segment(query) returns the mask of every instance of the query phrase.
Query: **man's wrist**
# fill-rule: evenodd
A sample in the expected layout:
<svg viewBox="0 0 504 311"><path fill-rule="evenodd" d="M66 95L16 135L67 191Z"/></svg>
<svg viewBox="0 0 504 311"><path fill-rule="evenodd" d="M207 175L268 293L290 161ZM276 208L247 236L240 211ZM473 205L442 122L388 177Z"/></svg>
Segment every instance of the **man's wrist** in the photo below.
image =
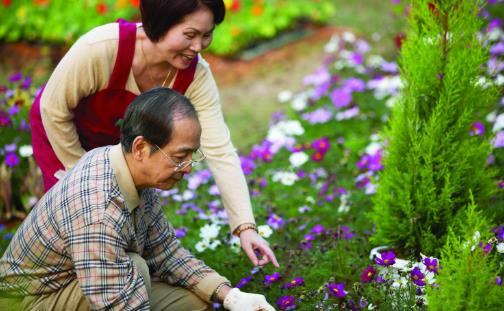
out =
<svg viewBox="0 0 504 311"><path fill-rule="evenodd" d="M231 284L227 282L222 282L224 283L219 284L214 291L211 297L211 300L215 302L222 303L223 303L224 300L226 296L231 289Z"/></svg>

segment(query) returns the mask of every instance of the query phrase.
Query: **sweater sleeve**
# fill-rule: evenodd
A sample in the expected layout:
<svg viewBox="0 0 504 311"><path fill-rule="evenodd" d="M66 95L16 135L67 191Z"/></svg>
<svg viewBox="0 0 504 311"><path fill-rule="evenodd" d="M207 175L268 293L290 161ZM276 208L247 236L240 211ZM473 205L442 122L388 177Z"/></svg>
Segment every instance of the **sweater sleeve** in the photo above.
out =
<svg viewBox="0 0 504 311"><path fill-rule="evenodd" d="M247 223L255 223L247 184L242 170L240 161L236 151L231 141L231 136L223 116L217 86L207 63L202 59L198 65L195 79L188 89L186 94L196 108L202 128L201 142L202 150L207 156L207 162L221 194L224 206L228 215L230 228L233 232L240 224Z"/></svg>
<svg viewBox="0 0 504 311"><path fill-rule="evenodd" d="M114 32L114 28L109 25L91 32L83 36L73 45L54 70L45 87L40 101L42 121L49 140L58 158L67 169L71 168L85 152L80 143L75 124L73 120L74 116L73 112L82 98L95 93L106 87L117 53L117 40L97 40L96 35L100 36L104 33ZM118 36L118 27L115 28Z"/></svg>

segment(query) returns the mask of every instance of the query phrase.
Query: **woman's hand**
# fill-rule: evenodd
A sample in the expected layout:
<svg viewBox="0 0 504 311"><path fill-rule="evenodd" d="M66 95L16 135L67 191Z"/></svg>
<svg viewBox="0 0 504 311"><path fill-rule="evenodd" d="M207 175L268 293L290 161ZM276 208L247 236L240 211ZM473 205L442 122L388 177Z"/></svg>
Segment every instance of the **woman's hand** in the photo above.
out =
<svg viewBox="0 0 504 311"><path fill-rule="evenodd" d="M248 229L241 232L239 237L240 239L241 246L249 258L255 266L260 265L264 265L271 261L276 268L280 267L273 252L270 248L268 244L254 229ZM259 252L261 258L259 260L256 255L255 250Z"/></svg>

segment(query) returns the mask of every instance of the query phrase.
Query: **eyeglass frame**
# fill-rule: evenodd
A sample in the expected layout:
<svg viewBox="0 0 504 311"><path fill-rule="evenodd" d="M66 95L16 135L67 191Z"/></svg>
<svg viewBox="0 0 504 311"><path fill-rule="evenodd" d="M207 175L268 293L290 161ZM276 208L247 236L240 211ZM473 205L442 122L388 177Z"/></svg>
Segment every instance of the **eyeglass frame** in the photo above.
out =
<svg viewBox="0 0 504 311"><path fill-rule="evenodd" d="M173 163L175 168L174 170L175 172L179 172L186 168L190 165L193 167L198 164L199 164L204 160L206 159L206 156L199 148L195 151L193 153L199 152L202 156L201 159L194 161L196 160L186 160L178 163L174 160L156 144L152 144L163 154L164 157L168 159Z"/></svg>

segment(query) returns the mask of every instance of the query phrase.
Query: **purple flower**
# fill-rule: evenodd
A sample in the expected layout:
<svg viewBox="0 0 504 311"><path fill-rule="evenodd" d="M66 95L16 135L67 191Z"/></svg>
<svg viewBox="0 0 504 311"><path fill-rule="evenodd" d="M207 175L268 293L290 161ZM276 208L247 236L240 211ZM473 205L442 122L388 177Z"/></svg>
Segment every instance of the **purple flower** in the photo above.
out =
<svg viewBox="0 0 504 311"><path fill-rule="evenodd" d="M183 227L179 228L176 228L175 231L175 236L180 239L181 238L185 237L187 233L188 229L187 227Z"/></svg>
<svg viewBox="0 0 504 311"><path fill-rule="evenodd" d="M342 236L345 240L349 240L355 236L355 233L351 232L348 226L343 226L345 225L341 226L339 235Z"/></svg>
<svg viewBox="0 0 504 311"><path fill-rule="evenodd" d="M302 118L307 121L311 124L320 124L327 123L328 121L332 119L332 112L326 108L322 107L312 112L303 113Z"/></svg>
<svg viewBox="0 0 504 311"><path fill-rule="evenodd" d="M241 289L239 288L243 288L246 285L252 280L252 276L247 276L249 277L242 278L235 286L235 287Z"/></svg>
<svg viewBox="0 0 504 311"><path fill-rule="evenodd" d="M17 149L17 145L15 144L8 144L6 145L5 145L4 149L6 153L12 153L16 151Z"/></svg>
<svg viewBox="0 0 504 311"><path fill-rule="evenodd" d="M252 160L256 160L258 158L262 159L265 162L271 162L273 154L272 153L270 149L272 145L272 143L266 140L264 140L261 145L254 145L251 150L250 157Z"/></svg>
<svg viewBox="0 0 504 311"><path fill-rule="evenodd" d="M487 28L489 32L496 28L499 28L501 25L502 24L500 20L498 19L492 19L494 20L490 21Z"/></svg>
<svg viewBox="0 0 504 311"><path fill-rule="evenodd" d="M498 285L502 285L502 278L499 276L497 276L496 279L496 284Z"/></svg>
<svg viewBox="0 0 504 311"><path fill-rule="evenodd" d="M340 89L336 88L332 92L330 96L331 99L336 108L342 108L347 106L351 103L352 99L352 97L351 93L344 89Z"/></svg>
<svg viewBox="0 0 504 311"><path fill-rule="evenodd" d="M425 286L425 276L421 271L419 267L414 267L414 268L411 272L411 277L413 281L413 283L419 286Z"/></svg>
<svg viewBox="0 0 504 311"><path fill-rule="evenodd" d="M427 269L429 271L437 274L438 272L438 264L437 259L433 258L432 259L427 257L423 259L423 262Z"/></svg>
<svg viewBox="0 0 504 311"><path fill-rule="evenodd" d="M358 53L353 53L351 57L351 59L355 65L359 65L363 64L364 60L364 58L362 54Z"/></svg>
<svg viewBox="0 0 504 311"><path fill-rule="evenodd" d="M312 95L311 94L311 99L316 100L318 100L327 93L331 85L331 81L328 81L321 84L317 85L316 85Z"/></svg>
<svg viewBox="0 0 504 311"><path fill-rule="evenodd" d="M375 257L375 261L378 265L385 266L390 266L394 264L395 264L396 255L395 255L394 251L387 251L382 253L381 252L380 257Z"/></svg>
<svg viewBox="0 0 504 311"><path fill-rule="evenodd" d="M22 78L22 73L20 72L19 72L12 74L9 78L9 82L16 82L21 80Z"/></svg>
<svg viewBox="0 0 504 311"><path fill-rule="evenodd" d="M6 127L10 125L11 123L11 119L10 119L8 114L3 111L0 111L0 127Z"/></svg>
<svg viewBox="0 0 504 311"><path fill-rule="evenodd" d="M294 296L286 295L279 298L276 303L280 309L281 310L292 310L297 307L296 306L295 302L295 298Z"/></svg>
<svg viewBox="0 0 504 311"><path fill-rule="evenodd" d="M20 163L20 159L19 158L15 153L10 152L5 155L5 164L10 167L13 167L19 164Z"/></svg>
<svg viewBox="0 0 504 311"><path fill-rule="evenodd" d="M494 148L500 148L504 147L504 131L498 131L496 135L492 142ZM0 126L2 126L1 115L0 116Z"/></svg>
<svg viewBox="0 0 504 311"><path fill-rule="evenodd" d="M315 240L315 237L314 236L310 234L306 234L304 237L304 241L311 241Z"/></svg>
<svg viewBox="0 0 504 311"><path fill-rule="evenodd" d="M483 135L485 130L484 126L481 122L477 121L471 125L470 134L471 136L475 135L479 136Z"/></svg>
<svg viewBox="0 0 504 311"><path fill-rule="evenodd" d="M325 137L323 137L321 138L314 140L311 145L315 150L316 148L317 152L323 153L327 152L330 147L330 143L329 138Z"/></svg>
<svg viewBox="0 0 504 311"><path fill-rule="evenodd" d="M370 155L366 154L364 154L359 160L356 164L357 168L360 170L364 170L367 166L369 162L370 158Z"/></svg>
<svg viewBox="0 0 504 311"><path fill-rule="evenodd" d="M273 274L269 275L265 275L264 279L264 283L268 285L269 285L276 282L280 279L280 273L278 272L274 272Z"/></svg>
<svg viewBox="0 0 504 311"><path fill-rule="evenodd" d="M383 72L392 73L396 73L398 72L398 68L397 63L393 62L388 62L384 61L381 65L381 69Z"/></svg>
<svg viewBox="0 0 504 311"><path fill-rule="evenodd" d="M267 224L274 229L278 229L284 225L285 225L285 220L279 216L273 213L273 214L270 215L267 221Z"/></svg>
<svg viewBox="0 0 504 311"><path fill-rule="evenodd" d="M254 172L255 167L256 167L254 162L249 158L248 157L240 156L241 166L242 169L245 175L249 175Z"/></svg>
<svg viewBox="0 0 504 311"><path fill-rule="evenodd" d="M9 232L5 233L3 236L3 240L7 241L12 239L13 235L13 233Z"/></svg>
<svg viewBox="0 0 504 311"><path fill-rule="evenodd" d="M283 288L287 289L290 288L304 285L304 279L302 278L294 278L293 280L283 285Z"/></svg>
<svg viewBox="0 0 504 311"><path fill-rule="evenodd" d="M492 244L488 243L486 243L483 247L483 243L481 242L479 243L480 249L481 247L486 254L490 253L490 252L492 248Z"/></svg>
<svg viewBox="0 0 504 311"><path fill-rule="evenodd" d="M32 81L32 77L26 77L23 81L20 86L23 89L28 90L30 88Z"/></svg>
<svg viewBox="0 0 504 311"><path fill-rule="evenodd" d="M344 298L347 294L347 293L344 289L344 284L342 283L329 283L331 284L327 284L326 286L329 291L329 293L335 297L340 298Z"/></svg>
<svg viewBox="0 0 504 311"><path fill-rule="evenodd" d="M330 75L326 67L319 67L314 73L305 77L303 81L305 85L313 85L317 86L327 82L330 81L331 76Z"/></svg>
<svg viewBox="0 0 504 311"><path fill-rule="evenodd" d="M343 84L342 88L350 93L355 91L356 92L363 92L365 89L365 84L363 80L356 78L349 78L343 82Z"/></svg>
<svg viewBox="0 0 504 311"><path fill-rule="evenodd" d="M303 240L300 245L300 248L303 250L309 250L311 249L313 245L311 241L309 241Z"/></svg>
<svg viewBox="0 0 504 311"><path fill-rule="evenodd" d="M311 233L315 234L316 235L322 235L320 234L324 233L325 229L322 225L318 224L317 224L311 229Z"/></svg>
<svg viewBox="0 0 504 311"><path fill-rule="evenodd" d="M361 282L366 283L367 283L371 282L374 276L377 272L377 269L373 267L375 266L369 265L371 266L366 267L360 276Z"/></svg>
<svg viewBox="0 0 504 311"><path fill-rule="evenodd" d="M504 42L500 42L494 45L490 48L490 53L494 55L499 55L504 54Z"/></svg>
<svg viewBox="0 0 504 311"><path fill-rule="evenodd" d="M504 226L500 226L496 228L492 231L494 231L496 235L496 237L500 243L501 242L504 241Z"/></svg>
<svg viewBox="0 0 504 311"><path fill-rule="evenodd" d="M10 107L9 107L8 111L7 111L10 116L13 116L19 113L20 111L20 109L18 105L14 105Z"/></svg>

